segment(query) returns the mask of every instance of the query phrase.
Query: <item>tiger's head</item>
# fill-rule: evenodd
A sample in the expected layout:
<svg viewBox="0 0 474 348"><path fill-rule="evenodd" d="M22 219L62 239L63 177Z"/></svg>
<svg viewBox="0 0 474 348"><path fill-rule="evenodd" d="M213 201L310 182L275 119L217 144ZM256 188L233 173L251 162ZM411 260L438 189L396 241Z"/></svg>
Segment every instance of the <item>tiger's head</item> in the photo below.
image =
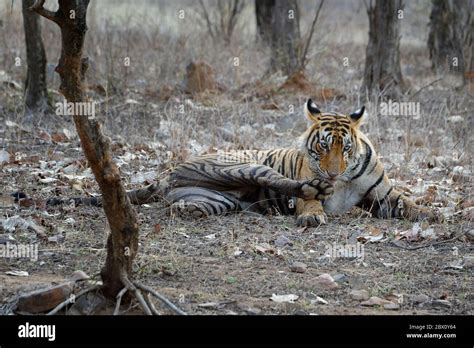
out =
<svg viewBox="0 0 474 348"><path fill-rule="evenodd" d="M362 123L365 109L364 106L358 110L348 115L330 112L321 112L310 98L305 105L305 114L312 124L303 135L302 151L306 154L309 159L309 165L312 171L320 178L333 182L336 180L346 181L350 180L350 172L357 166L360 155L363 150L360 140L360 133L359 128Z"/></svg>

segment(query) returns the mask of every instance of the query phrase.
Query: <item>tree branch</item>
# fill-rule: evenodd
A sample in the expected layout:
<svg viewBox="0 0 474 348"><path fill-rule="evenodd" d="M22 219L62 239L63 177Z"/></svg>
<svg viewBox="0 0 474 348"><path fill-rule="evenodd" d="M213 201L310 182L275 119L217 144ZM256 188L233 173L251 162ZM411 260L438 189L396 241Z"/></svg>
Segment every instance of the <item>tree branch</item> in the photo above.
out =
<svg viewBox="0 0 474 348"><path fill-rule="evenodd" d="M303 70L307 62L307 55L310 43L311 43L312 38L315 26L316 23L320 13L322 7L324 3L324 0L321 0L321 1L318 8L317 9L315 16L313 20L307 41L301 57L301 67Z"/></svg>
<svg viewBox="0 0 474 348"><path fill-rule="evenodd" d="M216 38L213 31L212 26L210 19L209 14L202 0L199 0L199 3L203 12L203 16L206 22L208 28L209 34L210 32L211 37L215 42Z"/></svg>
<svg viewBox="0 0 474 348"><path fill-rule="evenodd" d="M36 0L36 2L28 9L32 11L33 11L42 16L54 22L59 25L60 25L60 21L57 15L57 13L46 9L43 7L45 2L45 0Z"/></svg>

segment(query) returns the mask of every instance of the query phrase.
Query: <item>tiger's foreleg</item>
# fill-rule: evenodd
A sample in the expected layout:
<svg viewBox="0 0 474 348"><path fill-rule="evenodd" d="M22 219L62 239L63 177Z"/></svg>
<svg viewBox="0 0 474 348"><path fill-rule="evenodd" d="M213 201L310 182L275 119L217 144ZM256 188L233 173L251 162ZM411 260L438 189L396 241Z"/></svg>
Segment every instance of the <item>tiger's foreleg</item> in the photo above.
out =
<svg viewBox="0 0 474 348"><path fill-rule="evenodd" d="M333 186L329 183L318 179L298 180L293 180L284 176L272 168L261 164L245 163L216 163L215 161L203 160L192 161L185 163L177 167L170 175L169 185L173 188L194 186L221 191L239 189L248 189L254 187L263 187L274 190L282 194L301 198L307 200L321 200L333 193Z"/></svg>
<svg viewBox="0 0 474 348"><path fill-rule="evenodd" d="M374 216L380 218L403 218L412 221L416 221L427 220L431 222L437 222L442 221L442 217L434 212L418 205L398 190L392 186L389 178L382 172L380 179L371 186L366 193L359 206L369 211Z"/></svg>
<svg viewBox="0 0 474 348"><path fill-rule="evenodd" d="M322 200L319 196L315 199L297 199L296 205L297 225L310 227L311 226L316 226L327 223L327 218L322 205ZM314 177L314 173L310 170L310 166L307 164L302 166L302 169L300 174L302 179L308 179Z"/></svg>
<svg viewBox="0 0 474 348"><path fill-rule="evenodd" d="M322 224L327 224L327 219L322 204L320 200L309 200L297 199L296 206L297 222L296 220L298 226L316 226Z"/></svg>

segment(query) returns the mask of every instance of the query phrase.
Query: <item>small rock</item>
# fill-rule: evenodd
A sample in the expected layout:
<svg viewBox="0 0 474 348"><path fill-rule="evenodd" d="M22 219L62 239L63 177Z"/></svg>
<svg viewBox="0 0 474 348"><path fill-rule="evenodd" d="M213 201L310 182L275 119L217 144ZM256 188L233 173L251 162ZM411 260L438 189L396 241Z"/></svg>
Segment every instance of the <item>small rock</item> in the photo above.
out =
<svg viewBox="0 0 474 348"><path fill-rule="evenodd" d="M369 299L369 294L367 290L352 290L349 295L350 295L352 299L359 301L365 301Z"/></svg>
<svg viewBox="0 0 474 348"><path fill-rule="evenodd" d="M290 239L283 235L279 235L281 236L278 236L274 243L275 243L276 246L281 248L287 245L293 245L293 244Z"/></svg>
<svg viewBox="0 0 474 348"><path fill-rule="evenodd" d="M471 242L474 242L474 229L469 230L471 231L466 232L466 234L465 234L467 239Z"/></svg>
<svg viewBox="0 0 474 348"><path fill-rule="evenodd" d="M97 292L90 292L76 299L74 303L69 310L67 314L80 315L88 315L101 314L99 312L106 308L107 301L104 296Z"/></svg>
<svg viewBox="0 0 474 348"><path fill-rule="evenodd" d="M397 303L389 302L391 303L384 304L383 307L384 309L389 310L399 310L400 308L399 304Z"/></svg>
<svg viewBox="0 0 474 348"><path fill-rule="evenodd" d="M245 312L250 315L259 315L261 312L262 311L258 308L253 307L247 303L243 302L237 302L236 305L238 308L244 312Z"/></svg>
<svg viewBox="0 0 474 348"><path fill-rule="evenodd" d="M420 295L416 295L411 298L412 302L416 304L421 304L429 301L429 297L427 295L423 294L418 294Z"/></svg>
<svg viewBox="0 0 474 348"><path fill-rule="evenodd" d="M298 309L291 314L295 315L304 316L309 315L309 314L306 310L302 309Z"/></svg>
<svg viewBox="0 0 474 348"><path fill-rule="evenodd" d="M63 302L71 295L72 291L72 283L65 283L56 286L34 291L21 296L18 300L17 307L19 311L31 313L39 313L44 312L50 310L54 308L59 304Z"/></svg>
<svg viewBox="0 0 474 348"><path fill-rule="evenodd" d="M437 299L439 300L434 300L431 302L431 306L434 308L439 308L448 309L452 307L452 305L449 301L445 300L441 300Z"/></svg>
<svg viewBox="0 0 474 348"><path fill-rule="evenodd" d="M334 281L338 283L343 283L347 281L348 281L348 276L345 274L337 274L333 276Z"/></svg>
<svg viewBox="0 0 474 348"><path fill-rule="evenodd" d="M378 297L372 296L369 300L362 302L361 303L362 306L382 306L388 304L393 304L392 302Z"/></svg>
<svg viewBox="0 0 474 348"><path fill-rule="evenodd" d="M474 256L466 255L463 258L463 262L465 270L466 269L474 269Z"/></svg>
<svg viewBox="0 0 474 348"><path fill-rule="evenodd" d="M261 312L261 310L257 308L250 307L243 310L245 311L245 312L251 315L259 315Z"/></svg>
<svg viewBox="0 0 474 348"><path fill-rule="evenodd" d="M63 235L59 234L54 236L48 237L48 242L55 243L59 244L60 243L65 239Z"/></svg>
<svg viewBox="0 0 474 348"><path fill-rule="evenodd" d="M290 270L293 272L298 273L305 273L307 269L307 265L305 263L299 262L295 262L290 266Z"/></svg>
<svg viewBox="0 0 474 348"><path fill-rule="evenodd" d="M329 274L323 274L315 278L315 284L314 284L316 288L327 289L334 289L338 287L338 285L334 280Z"/></svg>
<svg viewBox="0 0 474 348"><path fill-rule="evenodd" d="M9 234L0 234L0 244L8 244L6 243L12 244L16 243L16 241L14 237L13 237Z"/></svg>
<svg viewBox="0 0 474 348"><path fill-rule="evenodd" d="M70 279L75 282L78 281L90 279L90 278L85 272L81 270L74 271Z"/></svg>

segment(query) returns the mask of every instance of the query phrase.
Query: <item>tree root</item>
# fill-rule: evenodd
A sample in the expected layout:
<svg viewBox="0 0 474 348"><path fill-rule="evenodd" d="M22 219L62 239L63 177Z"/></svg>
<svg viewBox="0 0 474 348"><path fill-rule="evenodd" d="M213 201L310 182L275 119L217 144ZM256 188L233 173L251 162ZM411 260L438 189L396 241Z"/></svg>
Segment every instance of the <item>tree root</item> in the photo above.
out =
<svg viewBox="0 0 474 348"><path fill-rule="evenodd" d="M117 315L119 314L120 304L121 306L121 301L123 296L128 290L125 286L117 295L117 299L115 307L113 314L113 315Z"/></svg>
<svg viewBox="0 0 474 348"><path fill-rule="evenodd" d="M126 273L122 272L120 278L125 287L119 292L117 296L117 300L114 312L114 316L115 315L119 314L119 310L122 297L128 291L134 295L143 311L148 315L159 315L158 311L153 304L151 300L150 295L154 296L165 304L169 308L177 314L180 315L187 315L187 314L162 295L158 293L151 288L147 286L136 281L132 282L128 277ZM146 292L144 297L142 292Z"/></svg>
<svg viewBox="0 0 474 348"><path fill-rule="evenodd" d="M155 297L165 304L169 308L178 315L187 315L187 313L180 309L165 297L149 287L136 281L132 282L124 271L120 278L125 286L117 295L113 315L120 315L120 308L123 296L128 292L132 293L137 300L140 307L146 315L161 315L151 300L151 296ZM71 300L71 296L68 299L62 302L45 315L54 315L72 303ZM79 292L78 294L73 297L77 300L80 297L94 290L99 290L101 286L100 284L96 284Z"/></svg>
<svg viewBox="0 0 474 348"><path fill-rule="evenodd" d="M147 292L157 298L177 314L182 315L187 315L186 312L185 312L180 309L166 298L149 287L143 284L136 282L135 281L136 286L142 290Z"/></svg>

